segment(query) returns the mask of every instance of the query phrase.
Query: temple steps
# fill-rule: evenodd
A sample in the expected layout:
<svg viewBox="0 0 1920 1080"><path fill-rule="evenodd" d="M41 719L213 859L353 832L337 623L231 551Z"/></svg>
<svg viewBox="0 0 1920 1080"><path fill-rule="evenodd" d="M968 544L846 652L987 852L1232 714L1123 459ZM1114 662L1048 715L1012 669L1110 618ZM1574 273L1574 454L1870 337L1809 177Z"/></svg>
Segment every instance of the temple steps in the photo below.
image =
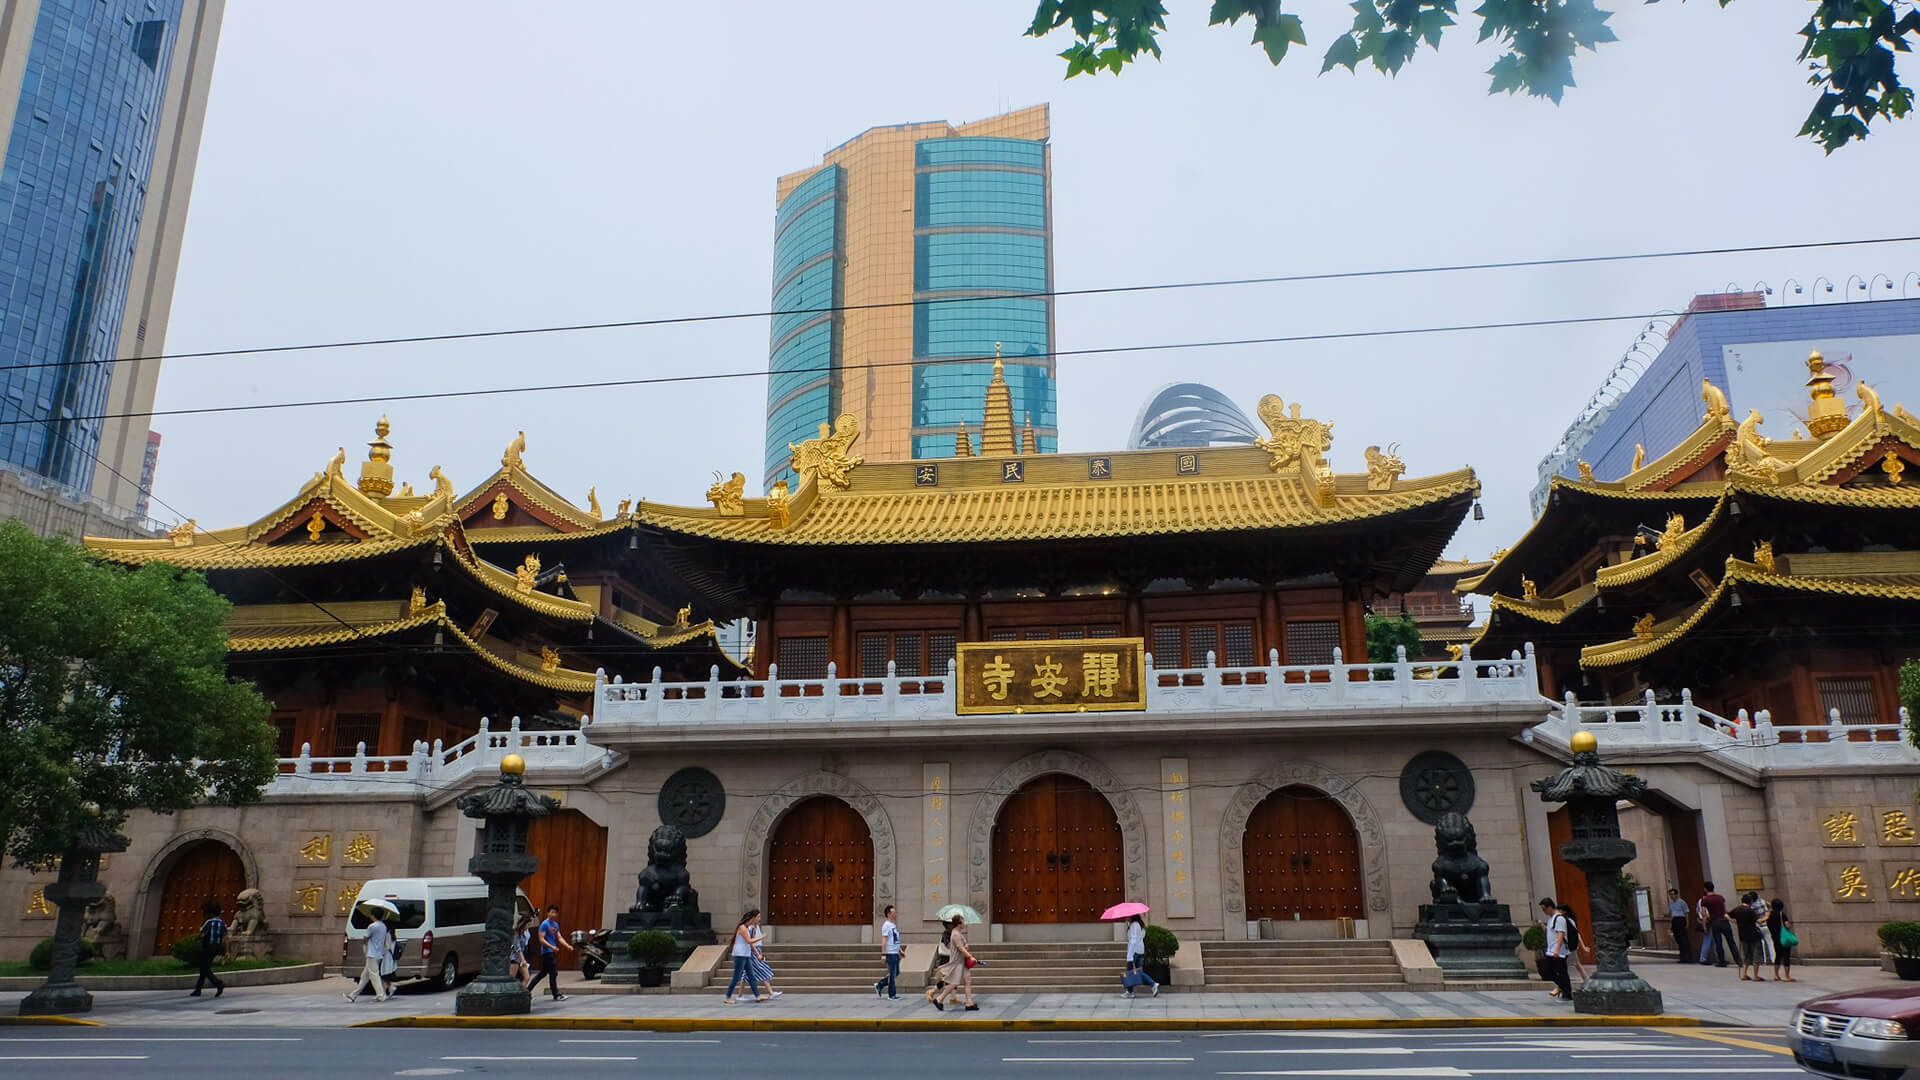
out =
<svg viewBox="0 0 1920 1080"><path fill-rule="evenodd" d="M1342 992L1402 990L1409 989L1388 940L1352 940L1199 942L1207 990L1253 992Z"/></svg>

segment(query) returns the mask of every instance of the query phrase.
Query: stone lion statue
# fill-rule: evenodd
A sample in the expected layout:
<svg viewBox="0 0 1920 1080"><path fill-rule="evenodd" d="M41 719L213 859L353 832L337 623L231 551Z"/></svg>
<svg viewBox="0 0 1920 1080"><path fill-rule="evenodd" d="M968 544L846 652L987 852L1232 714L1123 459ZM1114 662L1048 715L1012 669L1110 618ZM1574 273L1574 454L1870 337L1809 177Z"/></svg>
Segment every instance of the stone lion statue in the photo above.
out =
<svg viewBox="0 0 1920 1080"><path fill-rule="evenodd" d="M81 936L85 939L95 941L119 933L121 928L117 922L117 905L114 897L108 894L89 904L86 910Z"/></svg>
<svg viewBox="0 0 1920 1080"><path fill-rule="evenodd" d="M259 889L249 888L240 892L236 900L236 913L232 922L231 933L237 936L242 936L260 933L267 929L264 898Z"/></svg>
<svg viewBox="0 0 1920 1080"><path fill-rule="evenodd" d="M648 846L648 864L638 876L638 888L631 912L662 912L678 907L690 912L699 910L698 894L691 886L687 863L687 841L683 832L674 826L662 824L652 832Z"/></svg>
<svg viewBox="0 0 1920 1080"><path fill-rule="evenodd" d="M1477 837L1474 827L1465 815L1450 811L1441 817L1434 828L1437 856L1432 865L1434 877L1430 887L1435 902L1443 903L1459 901L1478 902L1490 900L1492 896L1488 863L1477 853Z"/></svg>

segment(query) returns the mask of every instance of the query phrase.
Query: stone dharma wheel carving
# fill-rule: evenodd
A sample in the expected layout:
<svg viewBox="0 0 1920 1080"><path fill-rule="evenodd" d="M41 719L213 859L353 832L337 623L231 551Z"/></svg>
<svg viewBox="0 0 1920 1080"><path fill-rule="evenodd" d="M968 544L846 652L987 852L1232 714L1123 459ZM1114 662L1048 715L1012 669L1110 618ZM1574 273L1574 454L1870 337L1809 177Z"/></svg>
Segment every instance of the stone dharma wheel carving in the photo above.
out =
<svg viewBox="0 0 1920 1080"><path fill-rule="evenodd" d="M711 832L719 823L724 815L726 799L724 787L715 775L705 768L691 766L675 771L663 785L658 798L658 809L661 822L678 828L687 838L698 838Z"/></svg>
<svg viewBox="0 0 1920 1080"><path fill-rule="evenodd" d="M1400 776L1400 790L1403 803L1416 818L1429 825L1437 825L1447 813L1466 814L1472 809L1476 790L1471 770L1457 757L1444 751L1421 752L1408 761Z"/></svg>

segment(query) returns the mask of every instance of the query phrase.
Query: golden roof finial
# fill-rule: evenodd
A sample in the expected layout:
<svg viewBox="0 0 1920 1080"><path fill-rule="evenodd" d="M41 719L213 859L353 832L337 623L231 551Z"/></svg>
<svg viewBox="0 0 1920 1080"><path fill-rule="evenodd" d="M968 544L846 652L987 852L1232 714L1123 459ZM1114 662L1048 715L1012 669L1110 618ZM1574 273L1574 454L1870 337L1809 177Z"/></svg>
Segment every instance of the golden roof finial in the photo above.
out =
<svg viewBox="0 0 1920 1080"><path fill-rule="evenodd" d="M1845 403L1836 397L1833 387L1834 376L1826 370L1826 362L1819 350L1812 350L1806 363L1810 373L1806 382L1810 398L1807 428L1813 437L1823 439L1844 428L1849 423Z"/></svg>
<svg viewBox="0 0 1920 1080"><path fill-rule="evenodd" d="M955 435L955 444L954 457L973 457L973 448L969 433L963 423Z"/></svg>
<svg viewBox="0 0 1920 1080"><path fill-rule="evenodd" d="M1631 471L1638 471L1644 467L1646 454L1644 444L1640 443L1636 443L1631 467Z"/></svg>
<svg viewBox="0 0 1920 1080"><path fill-rule="evenodd" d="M1025 454L1037 453L1037 441L1032 420L1031 411L1024 415L1024 424L1021 434L1020 453Z"/></svg>
<svg viewBox="0 0 1920 1080"><path fill-rule="evenodd" d="M857 417L849 413L840 416L832 425L822 422L819 426L819 437L796 444L789 443L790 467L803 481L810 480L844 490L850 486L849 472L864 461L863 457L852 454L851 447L861 432Z"/></svg>
<svg viewBox="0 0 1920 1080"><path fill-rule="evenodd" d="M504 468L521 468L523 464L522 458L526 445L524 430L517 431L516 438L509 443L500 462Z"/></svg>
<svg viewBox="0 0 1920 1080"><path fill-rule="evenodd" d="M605 520L597 495L597 487L591 485L587 496L589 511L596 520Z"/></svg>
<svg viewBox="0 0 1920 1080"><path fill-rule="evenodd" d="M1731 422L1730 406L1724 392L1703 377L1702 382L1702 400L1707 404L1707 409L1702 422L1713 422L1726 423Z"/></svg>
<svg viewBox="0 0 1920 1080"><path fill-rule="evenodd" d="M1880 414L1883 410L1879 395L1866 383L1862 381L1856 383L1856 395L1862 404L1863 411L1872 414Z"/></svg>
<svg viewBox="0 0 1920 1080"><path fill-rule="evenodd" d="M1019 453L1013 421L1010 387L1004 378L1004 370L999 354L999 343L996 343L996 355L994 373L987 386L980 447L980 456L1011 456Z"/></svg>
<svg viewBox="0 0 1920 1080"><path fill-rule="evenodd" d="M361 493L374 497L385 497L394 491L393 468L390 462L393 447L386 439L391 430L388 419L384 414L376 424L376 439L370 442L367 461L362 464L357 487Z"/></svg>

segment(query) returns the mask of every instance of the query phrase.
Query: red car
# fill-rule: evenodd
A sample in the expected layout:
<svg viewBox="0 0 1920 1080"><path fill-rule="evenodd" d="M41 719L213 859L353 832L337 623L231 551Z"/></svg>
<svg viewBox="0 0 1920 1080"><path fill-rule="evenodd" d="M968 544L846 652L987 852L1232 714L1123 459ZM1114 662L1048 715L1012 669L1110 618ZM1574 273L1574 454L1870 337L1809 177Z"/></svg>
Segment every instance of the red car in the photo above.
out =
<svg viewBox="0 0 1920 1080"><path fill-rule="evenodd" d="M1920 1078L1920 985L1883 987L1838 993L1802 1002L1793 1012L1786 1034L1796 1062L1810 1072L1833 1077L1865 1078L1869 1080L1901 1080L1906 1077Z"/></svg>

